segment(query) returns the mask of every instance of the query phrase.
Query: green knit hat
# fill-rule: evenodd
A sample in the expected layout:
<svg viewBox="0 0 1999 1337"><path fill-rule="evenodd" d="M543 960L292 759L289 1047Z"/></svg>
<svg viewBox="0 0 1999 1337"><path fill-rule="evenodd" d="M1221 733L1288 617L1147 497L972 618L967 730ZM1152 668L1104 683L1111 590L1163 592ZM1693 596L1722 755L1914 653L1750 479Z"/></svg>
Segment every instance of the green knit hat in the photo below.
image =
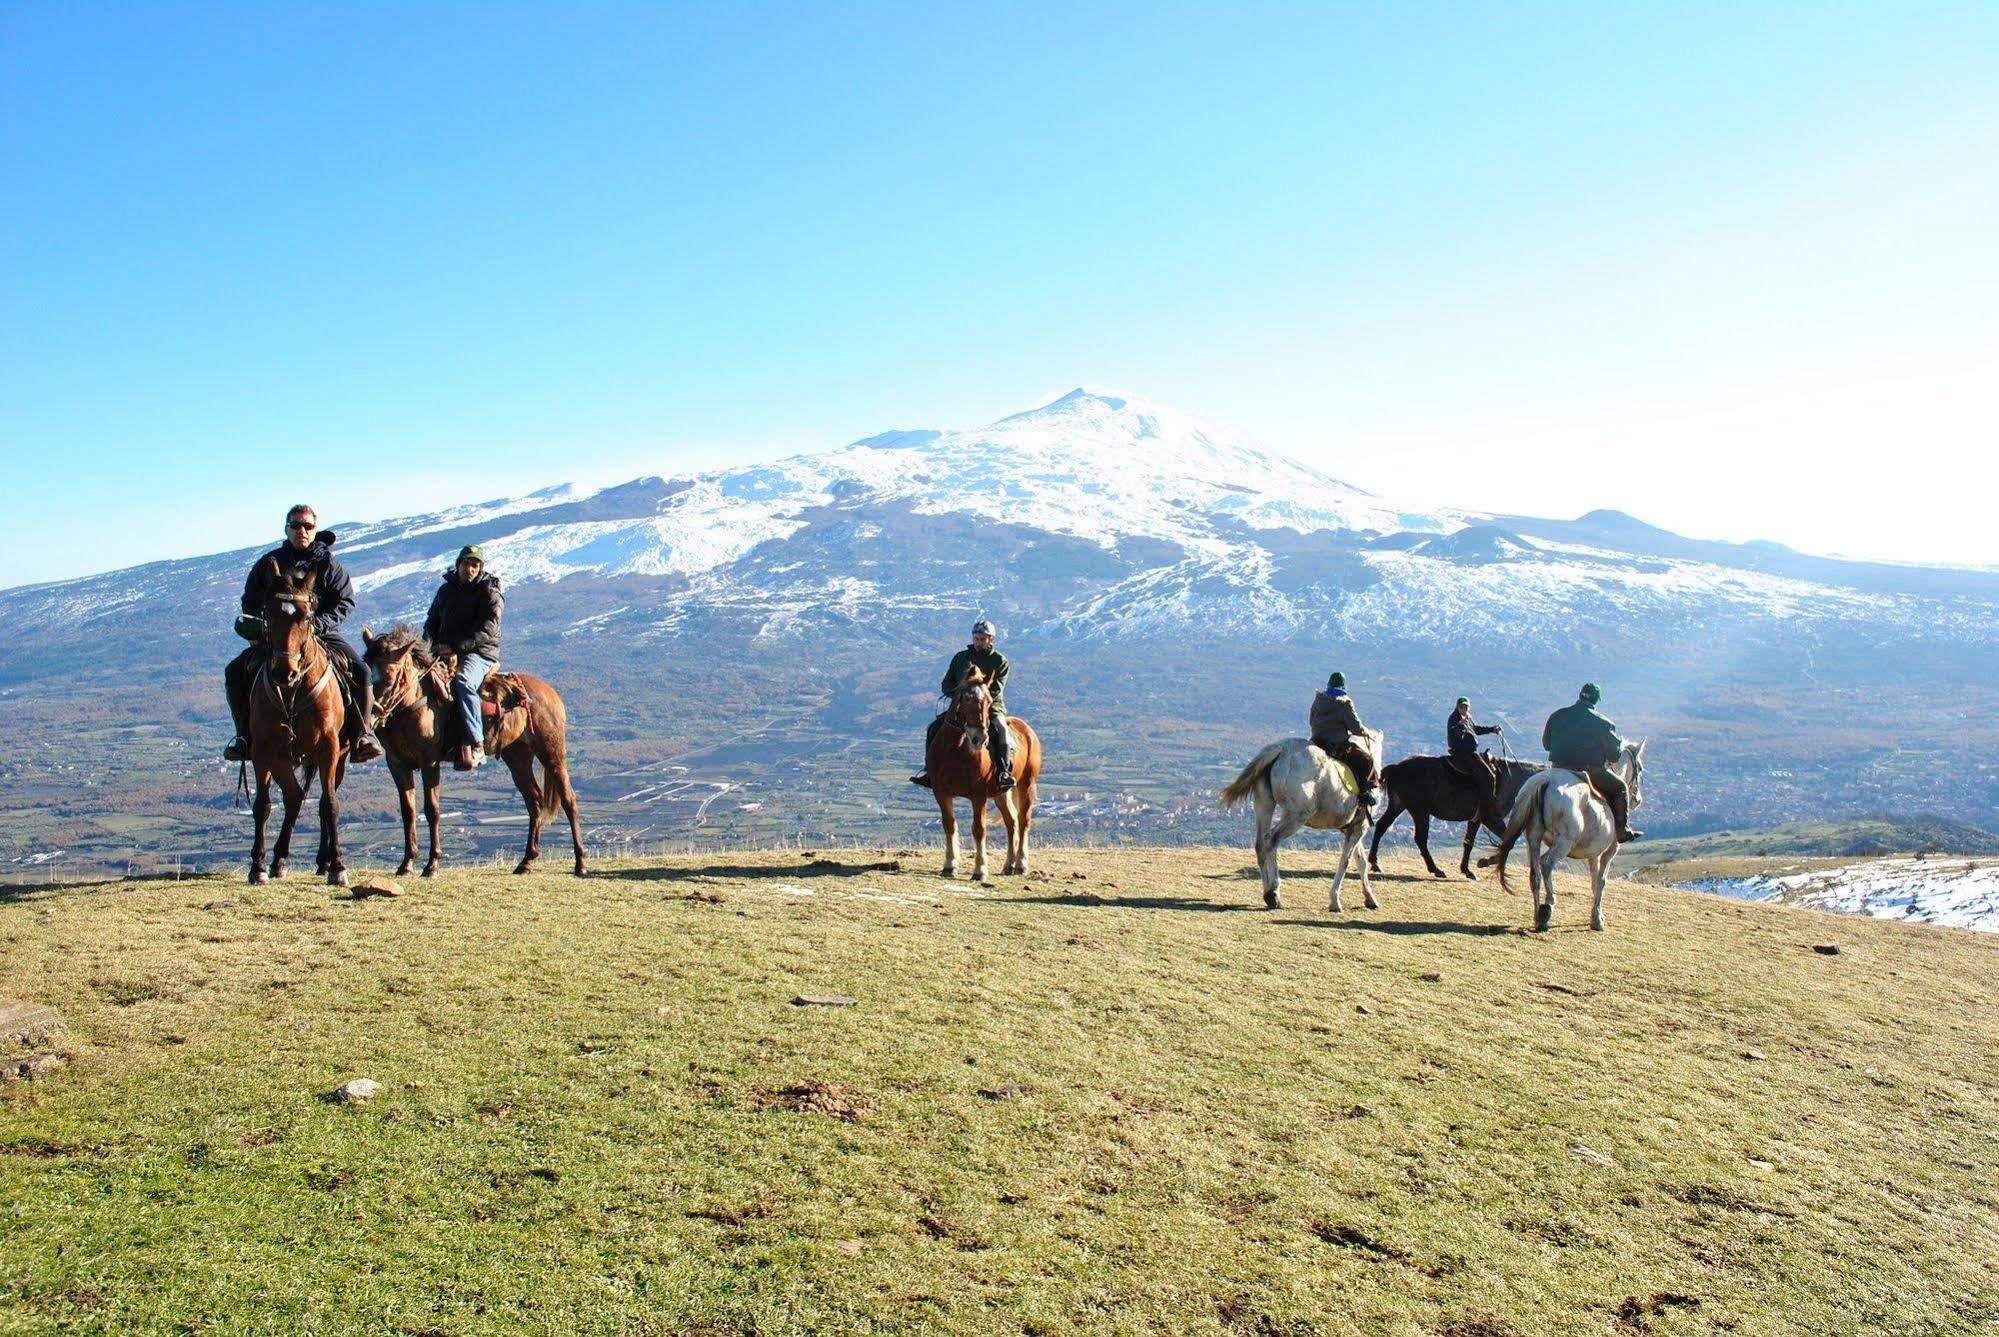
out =
<svg viewBox="0 0 1999 1337"><path fill-rule="evenodd" d="M1593 705L1599 702L1601 698L1601 689L1593 682L1586 682L1581 689L1579 696L1581 700Z"/></svg>
<svg viewBox="0 0 1999 1337"><path fill-rule="evenodd" d="M1331 674L1328 680L1328 690L1337 689L1344 689L1346 685L1346 680L1343 672L1336 671Z"/></svg>
<svg viewBox="0 0 1999 1337"><path fill-rule="evenodd" d="M1469 698L1462 696L1456 699L1456 707L1468 707L1470 704Z"/></svg>
<svg viewBox="0 0 1999 1337"><path fill-rule="evenodd" d="M470 558L484 563L483 549L478 545L467 545L461 549L456 560L461 561Z"/></svg>

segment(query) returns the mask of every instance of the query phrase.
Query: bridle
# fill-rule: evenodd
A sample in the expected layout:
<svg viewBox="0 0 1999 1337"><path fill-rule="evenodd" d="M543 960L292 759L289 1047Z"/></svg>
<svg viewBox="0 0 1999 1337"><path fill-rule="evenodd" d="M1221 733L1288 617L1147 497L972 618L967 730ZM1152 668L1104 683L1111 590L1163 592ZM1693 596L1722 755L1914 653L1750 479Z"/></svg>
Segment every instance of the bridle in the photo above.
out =
<svg viewBox="0 0 1999 1337"><path fill-rule="evenodd" d="M423 694L421 683L422 672L412 665L410 654L406 651L382 663L384 680L392 687L392 692L378 695L375 702L375 726L379 731L399 711L413 708L421 703Z"/></svg>
<svg viewBox="0 0 1999 1337"><path fill-rule="evenodd" d="M268 696L281 710L281 722L288 751L296 742L297 713L302 701L319 697L332 682L333 667L331 657L327 655L311 622L313 601L310 595L293 590L271 596L274 604L287 607L291 615L304 623L307 637L304 650L296 652L270 645L270 660L258 676ZM321 664L311 683L301 692L302 680L316 651ZM279 682L273 667L283 666L290 674L283 683ZM268 624L274 632L280 624L273 618Z"/></svg>
<svg viewBox="0 0 1999 1337"><path fill-rule="evenodd" d="M986 745L990 714L990 693L984 682L974 682L963 685L954 697L951 709L947 715L947 724L966 738L974 752L983 751ZM977 709L976 720L969 724L961 718L969 706Z"/></svg>

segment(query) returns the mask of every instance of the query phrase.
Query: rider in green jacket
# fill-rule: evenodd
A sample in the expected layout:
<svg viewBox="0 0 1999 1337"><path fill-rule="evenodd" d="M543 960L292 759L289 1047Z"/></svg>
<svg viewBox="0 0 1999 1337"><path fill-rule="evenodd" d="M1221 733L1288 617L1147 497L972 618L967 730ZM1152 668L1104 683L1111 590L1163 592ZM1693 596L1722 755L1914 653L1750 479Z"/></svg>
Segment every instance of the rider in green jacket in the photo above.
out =
<svg viewBox="0 0 1999 1337"><path fill-rule="evenodd" d="M989 749L999 772L996 788L1003 791L1015 786L1011 751L1013 740L1006 718L1004 692L1011 663L996 647L996 626L989 620L981 618L973 626L971 644L954 655L941 682L940 692L947 697L956 695L971 667L978 667L987 682L990 695ZM946 717L941 713L931 722L926 733L926 757L932 740ZM911 777L911 783L926 787L932 782L925 772Z"/></svg>
<svg viewBox="0 0 1999 1337"><path fill-rule="evenodd" d="M1602 694L1594 682L1584 684L1576 702L1553 713L1545 724L1542 741L1554 766L1586 773L1612 810L1620 842L1638 839L1644 833L1630 829L1627 786L1609 766L1621 757L1624 745L1615 725L1595 709Z"/></svg>

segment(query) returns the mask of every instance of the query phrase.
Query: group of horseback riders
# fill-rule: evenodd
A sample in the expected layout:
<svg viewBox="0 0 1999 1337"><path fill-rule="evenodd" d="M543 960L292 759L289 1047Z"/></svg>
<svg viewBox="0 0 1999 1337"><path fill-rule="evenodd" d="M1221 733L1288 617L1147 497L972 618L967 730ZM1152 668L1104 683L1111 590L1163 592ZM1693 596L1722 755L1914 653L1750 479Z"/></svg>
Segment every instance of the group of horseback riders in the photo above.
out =
<svg viewBox="0 0 1999 1337"><path fill-rule="evenodd" d="M314 630L346 688L356 723L349 759L359 764L380 756L371 674L357 651L339 630L357 603L352 580L333 552L337 535L319 529L313 507L299 503L285 515L286 541L257 559L246 578L235 630L251 643L225 669L225 687L236 733L224 751L225 760L243 761L249 758L248 723L250 699L260 671L268 660L263 613L272 597L309 577L314 599ZM455 770L471 770L485 761L478 688L497 664L503 601L500 579L484 569L484 554L477 545L467 545L461 551L432 600L422 634L435 654L455 660L451 684L460 736L453 760Z"/></svg>
<svg viewBox="0 0 1999 1337"><path fill-rule="evenodd" d="M254 562L245 584L236 630L252 643L224 671L235 733L223 756L236 762L248 757L247 724L250 694L266 656L261 613L279 584L309 571L316 600L315 630L348 685L359 722L351 759L361 763L379 756L370 672L338 628L356 606L352 580L333 553L336 534L318 529L314 508L300 503L286 514L286 541ZM436 655L453 657L452 691L461 733L453 766L468 771L484 761L478 688L497 663L503 598L499 577L486 571L480 547L464 546L433 598L422 634ZM1615 725L1596 710L1602 694L1595 683L1585 683L1576 702L1550 715L1541 738L1552 765L1585 773L1612 811L1621 842L1643 835L1629 827L1627 787L1611 768L1623 746ZM1000 792L1014 787L1012 732L1007 725L1004 691L1011 665L997 647L998 628L983 617L973 624L970 643L952 657L939 688L944 696L954 696L976 670L990 696L989 746ZM1311 742L1352 770L1368 808L1377 804L1382 772L1342 672L1334 672L1312 701L1309 716ZM1448 757L1460 772L1489 790L1494 781L1494 763L1479 750L1478 738L1502 733L1501 726L1476 723L1469 698L1459 697L1446 723ZM946 718L941 713L927 728L925 753ZM911 777L912 784L930 787L927 771Z"/></svg>
<svg viewBox="0 0 1999 1337"><path fill-rule="evenodd" d="M1584 773L1611 810L1620 843L1640 838L1643 833L1629 827L1629 789L1612 767L1625 747L1615 724L1597 711L1602 692L1595 682L1584 683L1575 702L1552 713L1545 723L1541 741L1552 766ZM1333 672L1325 689L1316 694L1310 712L1311 742L1350 768L1361 788L1363 806L1376 807L1381 777L1379 762L1366 744L1369 731L1361 722L1342 673ZM1498 779L1495 763L1479 749L1478 738L1503 733L1501 725L1481 725L1473 718L1470 699L1460 696L1446 722L1447 755L1453 767L1490 795Z"/></svg>

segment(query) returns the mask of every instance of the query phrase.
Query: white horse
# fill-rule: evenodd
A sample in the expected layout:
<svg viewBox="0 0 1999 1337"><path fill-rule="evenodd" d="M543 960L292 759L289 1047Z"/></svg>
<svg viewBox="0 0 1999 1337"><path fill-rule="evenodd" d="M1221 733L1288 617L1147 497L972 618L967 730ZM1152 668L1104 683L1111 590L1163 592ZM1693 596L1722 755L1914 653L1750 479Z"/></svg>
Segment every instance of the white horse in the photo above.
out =
<svg viewBox="0 0 1999 1337"><path fill-rule="evenodd" d="M1600 931L1604 928L1603 901L1609 870L1618 848L1617 827L1607 804L1597 796L1585 777L1574 770L1552 769L1531 777L1522 787L1507 818L1500 847L1494 858L1499 865L1502 885L1510 887L1506 880L1507 859L1516 841L1524 835L1529 856L1530 892L1535 898L1535 931L1547 930L1551 922L1555 898L1553 879L1555 867L1563 857L1589 861L1595 894L1590 928ZM1645 742L1626 743L1618 760L1609 767L1626 783L1631 810L1641 807Z"/></svg>
<svg viewBox="0 0 1999 1337"><path fill-rule="evenodd" d="M1341 888L1348 864L1367 829L1372 809L1361 805L1357 781L1349 767L1302 737L1275 742L1263 749L1220 794L1222 808L1231 809L1246 797L1253 797L1256 820L1255 850L1267 908L1280 907L1277 846L1303 826L1341 831L1345 840L1331 886L1330 910L1342 912ZM1364 859L1359 872L1366 908L1379 909ZM1384 739L1379 731L1368 730L1367 746L1378 766ZM1272 820L1280 808L1282 817Z"/></svg>

